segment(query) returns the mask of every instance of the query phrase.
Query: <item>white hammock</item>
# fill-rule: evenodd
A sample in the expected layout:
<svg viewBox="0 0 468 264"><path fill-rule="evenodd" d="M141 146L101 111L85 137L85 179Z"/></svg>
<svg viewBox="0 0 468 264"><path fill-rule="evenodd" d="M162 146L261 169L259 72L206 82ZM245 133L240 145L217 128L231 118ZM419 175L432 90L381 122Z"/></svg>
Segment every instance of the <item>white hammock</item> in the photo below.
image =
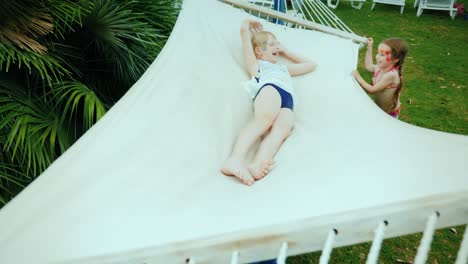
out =
<svg viewBox="0 0 468 264"><path fill-rule="evenodd" d="M0 211L0 264L91 263L136 263L159 264L184 263L240 263L275 258L281 263L290 255L325 249L320 263L326 263L333 247L374 240L368 263L375 263L382 239L426 230L418 255L418 261L424 261L434 229L468 223L467 137L420 128L395 120L380 110L356 84L350 74L357 64L359 45L348 39L319 32L264 23L265 29L274 32L285 46L315 60L318 64L317 72L293 79L300 102L296 107L297 126L276 156L277 166L266 178L248 187L231 177L224 177L219 170L241 128L252 115L251 101L240 84L248 78L244 65L239 34L240 23L250 14L215 0L186 0L175 27L166 46L144 75L110 111L37 179ZM468 242L466 234L457 264L466 264Z"/></svg>

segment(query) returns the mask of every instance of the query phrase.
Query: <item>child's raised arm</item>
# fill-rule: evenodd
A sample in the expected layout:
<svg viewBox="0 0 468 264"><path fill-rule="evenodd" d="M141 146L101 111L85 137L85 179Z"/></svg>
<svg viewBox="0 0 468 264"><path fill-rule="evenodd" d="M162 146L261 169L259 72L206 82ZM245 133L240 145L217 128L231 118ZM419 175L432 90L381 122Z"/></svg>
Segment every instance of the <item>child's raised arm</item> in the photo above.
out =
<svg viewBox="0 0 468 264"><path fill-rule="evenodd" d="M245 19L242 23L240 31L241 38L243 50L244 58L246 65L247 70L251 78L257 75L258 69L258 62L255 55L251 41L252 37L252 31L257 32L255 31L260 31L264 28L261 23L255 20Z"/></svg>
<svg viewBox="0 0 468 264"><path fill-rule="evenodd" d="M365 68L370 72L375 72L376 66L373 62L373 57L372 53L373 43L374 42L372 38L368 38L367 41L367 51L365 57Z"/></svg>
<svg viewBox="0 0 468 264"><path fill-rule="evenodd" d="M279 53L287 59L293 62L293 64L289 64L288 67L289 74L292 76L296 76L304 74L311 72L315 70L317 66L317 64L313 61L300 55L293 53L286 49L280 44L279 43L280 48Z"/></svg>

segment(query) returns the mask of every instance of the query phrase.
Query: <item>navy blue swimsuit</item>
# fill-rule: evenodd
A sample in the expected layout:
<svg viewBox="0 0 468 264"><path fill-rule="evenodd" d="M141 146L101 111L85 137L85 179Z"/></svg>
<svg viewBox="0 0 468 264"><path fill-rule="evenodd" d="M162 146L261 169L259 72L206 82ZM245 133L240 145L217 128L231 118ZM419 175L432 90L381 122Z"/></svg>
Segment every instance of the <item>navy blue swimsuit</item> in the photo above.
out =
<svg viewBox="0 0 468 264"><path fill-rule="evenodd" d="M275 88L278 92L280 94L281 100L281 108L287 108L292 110L294 109L294 105L293 98L291 94L280 87L272 83L266 83L261 87L255 96L253 100L254 100L265 86L271 86Z"/></svg>

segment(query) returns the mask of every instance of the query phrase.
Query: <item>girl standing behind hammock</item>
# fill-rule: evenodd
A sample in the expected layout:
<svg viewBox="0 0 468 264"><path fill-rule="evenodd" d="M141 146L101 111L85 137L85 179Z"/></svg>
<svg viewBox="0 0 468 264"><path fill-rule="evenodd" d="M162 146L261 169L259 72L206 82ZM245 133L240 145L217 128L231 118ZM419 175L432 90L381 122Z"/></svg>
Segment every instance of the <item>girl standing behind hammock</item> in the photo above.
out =
<svg viewBox="0 0 468 264"><path fill-rule="evenodd" d="M240 30L244 57L247 71L251 79L245 87L253 99L254 111L254 116L240 133L230 156L221 167L221 172L228 176L235 176L245 184L252 185L254 181L265 177L273 167L274 157L282 143L289 135L294 125L294 94L291 77L311 72L316 68L316 64L310 60L286 50L277 40L272 33L264 31L261 23L256 20L243 20ZM246 156L253 143L266 133L252 162L247 164ZM277 63L280 55L293 62L286 65Z"/></svg>
<svg viewBox="0 0 468 264"><path fill-rule="evenodd" d="M405 41L397 38L390 38L381 42L378 47L378 52L376 56L376 64L373 63L372 54L373 39L369 37L367 44L367 51L365 57L365 68L370 72L374 72L374 75L372 85L366 82L356 70L352 74L363 89L364 88L368 93L375 94L375 102L381 109L393 117L398 118L401 108L400 97L403 85L402 76L402 69L405 57L408 51L408 46Z"/></svg>

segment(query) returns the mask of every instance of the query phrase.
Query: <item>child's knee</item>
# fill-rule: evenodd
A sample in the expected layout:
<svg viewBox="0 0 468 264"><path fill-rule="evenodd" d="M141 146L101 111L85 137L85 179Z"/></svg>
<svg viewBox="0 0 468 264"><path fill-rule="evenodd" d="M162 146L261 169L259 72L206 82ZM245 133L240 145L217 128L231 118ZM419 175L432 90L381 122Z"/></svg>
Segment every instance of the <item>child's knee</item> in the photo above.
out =
<svg viewBox="0 0 468 264"><path fill-rule="evenodd" d="M293 127L292 125L283 123L274 123L272 129L272 133L274 133L278 135L280 137L284 139L286 138L291 134Z"/></svg>

